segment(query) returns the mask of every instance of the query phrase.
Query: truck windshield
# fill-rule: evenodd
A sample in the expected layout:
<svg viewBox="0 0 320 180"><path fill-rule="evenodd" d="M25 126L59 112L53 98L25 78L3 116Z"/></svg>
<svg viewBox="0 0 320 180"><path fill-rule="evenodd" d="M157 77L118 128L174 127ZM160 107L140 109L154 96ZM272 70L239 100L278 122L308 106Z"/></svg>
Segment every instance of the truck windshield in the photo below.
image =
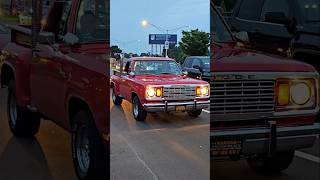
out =
<svg viewBox="0 0 320 180"><path fill-rule="evenodd" d="M205 69L206 67L207 69L210 68L210 57L204 57L202 58L201 59L203 63Z"/></svg>
<svg viewBox="0 0 320 180"><path fill-rule="evenodd" d="M136 61L134 65L133 71L135 74L136 75L153 75L168 74L181 75L182 73L180 68L175 61L159 61L153 60L155 61Z"/></svg>
<svg viewBox="0 0 320 180"><path fill-rule="evenodd" d="M211 9L211 29L211 33L212 39L214 42L221 43L228 42L232 42L233 40L231 33L228 30L226 26L223 22L221 18L218 14L218 13L215 9Z"/></svg>
<svg viewBox="0 0 320 180"><path fill-rule="evenodd" d="M298 4L305 18L306 18L307 22L320 22L320 0L298 0Z"/></svg>

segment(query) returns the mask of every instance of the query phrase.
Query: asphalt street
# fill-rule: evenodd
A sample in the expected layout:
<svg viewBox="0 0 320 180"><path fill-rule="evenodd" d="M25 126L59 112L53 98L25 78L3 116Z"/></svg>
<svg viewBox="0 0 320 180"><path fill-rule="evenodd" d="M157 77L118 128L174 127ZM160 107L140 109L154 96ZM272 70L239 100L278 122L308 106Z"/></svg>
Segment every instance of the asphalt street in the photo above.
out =
<svg viewBox="0 0 320 180"><path fill-rule="evenodd" d="M44 120L42 121L40 130L34 139L25 139L13 137L9 129L6 114L6 104L5 99L6 93L6 89L0 89L0 180L19 180L23 179L28 180L75 180L76 176L74 172L71 154L71 135L61 128L50 121Z"/></svg>
<svg viewBox="0 0 320 180"><path fill-rule="evenodd" d="M167 180L202 180L210 178L209 143L209 113L203 113L197 118L191 118L185 113L159 113L149 114L145 122L137 122L133 119L131 104L124 100L122 106L116 106L111 103L111 180L122 180L130 178L132 180L156 180L160 179Z"/></svg>

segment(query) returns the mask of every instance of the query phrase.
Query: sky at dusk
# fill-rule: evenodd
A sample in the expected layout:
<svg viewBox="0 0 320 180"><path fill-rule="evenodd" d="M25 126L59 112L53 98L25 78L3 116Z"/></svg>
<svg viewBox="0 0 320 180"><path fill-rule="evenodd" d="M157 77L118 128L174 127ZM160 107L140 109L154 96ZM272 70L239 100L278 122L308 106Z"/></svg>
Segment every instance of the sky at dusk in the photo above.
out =
<svg viewBox="0 0 320 180"><path fill-rule="evenodd" d="M184 30L198 29L202 31L209 32L210 30L210 23L209 19L210 15L210 4L209 0L136 0L111 0L111 45L118 45L123 51L128 53L130 52L135 53L150 52L151 48L148 42L148 34L163 33L152 26L142 27L141 22L142 20L146 20L155 25L167 29L173 29L184 26L189 26L174 32L168 32L172 34L178 34L178 42L182 35L181 32Z"/></svg>

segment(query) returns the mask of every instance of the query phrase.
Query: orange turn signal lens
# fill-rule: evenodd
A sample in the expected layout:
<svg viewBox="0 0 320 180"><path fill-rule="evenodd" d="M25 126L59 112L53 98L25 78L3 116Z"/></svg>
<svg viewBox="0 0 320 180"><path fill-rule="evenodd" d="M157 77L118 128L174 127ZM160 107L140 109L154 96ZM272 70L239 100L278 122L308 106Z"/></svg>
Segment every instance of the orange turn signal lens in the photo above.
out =
<svg viewBox="0 0 320 180"><path fill-rule="evenodd" d="M197 96L201 96L201 88L200 87L196 87L196 94Z"/></svg>
<svg viewBox="0 0 320 180"><path fill-rule="evenodd" d="M290 102L290 93L289 84L287 83L280 83L282 84L278 84L278 89L277 96L278 94L277 103L279 106L285 106L289 104Z"/></svg>
<svg viewBox="0 0 320 180"><path fill-rule="evenodd" d="M157 97L161 97L162 95L162 88L157 88L156 91L156 95Z"/></svg>

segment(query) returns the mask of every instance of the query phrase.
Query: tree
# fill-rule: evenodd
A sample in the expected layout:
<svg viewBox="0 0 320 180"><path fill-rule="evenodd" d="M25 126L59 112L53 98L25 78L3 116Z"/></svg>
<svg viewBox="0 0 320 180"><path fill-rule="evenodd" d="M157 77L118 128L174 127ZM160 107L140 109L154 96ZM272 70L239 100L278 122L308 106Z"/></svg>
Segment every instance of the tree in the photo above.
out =
<svg viewBox="0 0 320 180"><path fill-rule="evenodd" d="M111 46L110 50L111 48L111 57L117 59L119 58L119 54L123 52L122 51L118 46Z"/></svg>
<svg viewBox="0 0 320 180"><path fill-rule="evenodd" d="M182 32L183 36L179 45L183 53L187 55L188 56L206 56L208 53L208 49L210 45L210 38L209 33L204 32L197 29L189 31L184 31Z"/></svg>
<svg viewBox="0 0 320 180"><path fill-rule="evenodd" d="M148 53L141 53L140 55L141 57L146 56L150 56L150 54Z"/></svg>
<svg viewBox="0 0 320 180"><path fill-rule="evenodd" d="M174 47L170 49L169 48L168 55L169 57L174 59L178 62L183 63L183 62L187 55L181 50L180 46L176 46Z"/></svg>

